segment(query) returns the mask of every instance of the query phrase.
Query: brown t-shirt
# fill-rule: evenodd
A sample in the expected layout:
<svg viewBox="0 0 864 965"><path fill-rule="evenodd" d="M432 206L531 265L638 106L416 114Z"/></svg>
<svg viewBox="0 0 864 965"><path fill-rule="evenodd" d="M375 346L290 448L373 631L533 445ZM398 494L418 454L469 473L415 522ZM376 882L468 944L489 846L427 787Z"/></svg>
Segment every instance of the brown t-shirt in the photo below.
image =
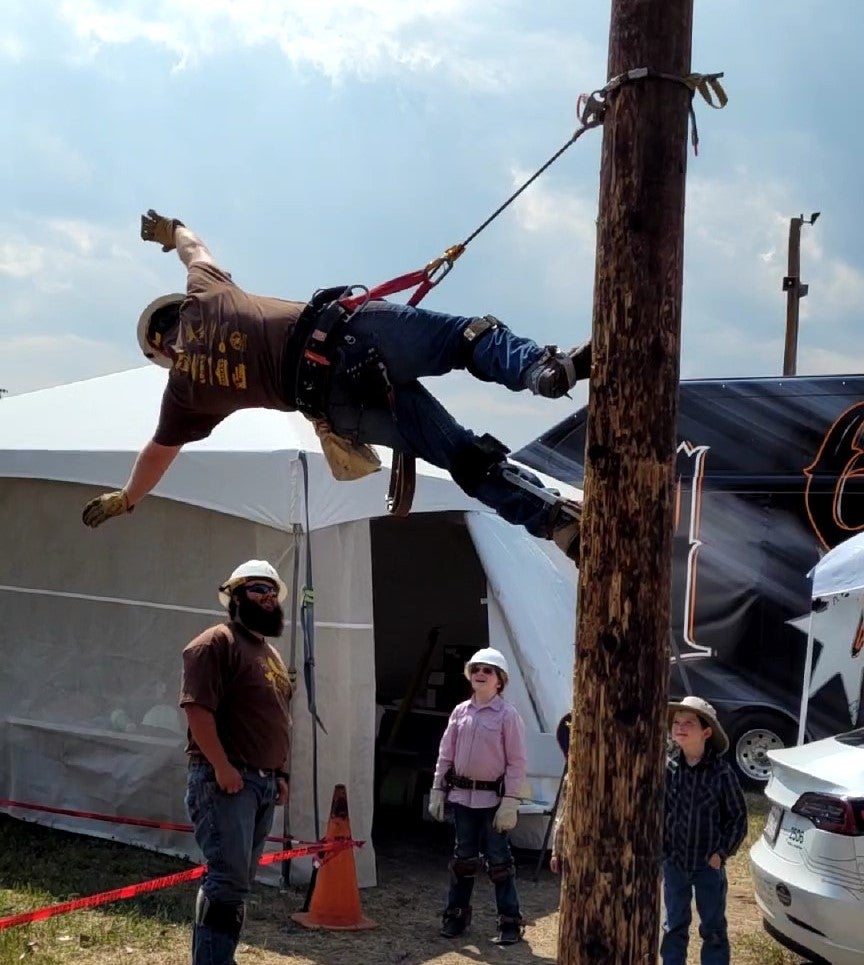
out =
<svg viewBox="0 0 864 965"><path fill-rule="evenodd" d="M233 764L256 768L285 769L288 757L291 726L289 711L291 686L283 660L272 645L255 637L240 624L234 621L209 628L189 643L183 651L183 671L179 703L181 707L191 704L202 706L214 714L218 735L228 758ZM189 731L186 750L191 755L203 756Z"/></svg>
<svg viewBox="0 0 864 965"><path fill-rule="evenodd" d="M173 348L177 357L169 374L154 440L161 445L176 446L206 438L223 419L239 409L260 407L290 411L293 407L286 402L282 374L283 352L306 303L248 294L234 284L229 275L215 266L196 262L188 270L187 295L180 309L180 329Z"/></svg>

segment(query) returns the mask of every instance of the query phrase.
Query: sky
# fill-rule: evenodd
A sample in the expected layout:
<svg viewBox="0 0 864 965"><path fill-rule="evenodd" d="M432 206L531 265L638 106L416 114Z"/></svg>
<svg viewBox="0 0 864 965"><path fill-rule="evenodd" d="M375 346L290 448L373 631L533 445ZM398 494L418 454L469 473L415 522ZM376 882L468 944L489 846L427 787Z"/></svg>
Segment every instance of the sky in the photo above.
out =
<svg viewBox="0 0 864 965"><path fill-rule="evenodd" d="M0 35L0 198L0 388L15 394L139 366L135 326L141 307L160 293L183 289L180 261L138 238L140 213L150 207L182 220L205 240L218 260L246 290L298 300L332 284L378 282L421 266L466 236L575 131L577 98L606 81L610 2L482 0L5 0ZM701 150L688 160L681 376L695 378L778 375L782 368L786 299L782 291L790 216L821 211L819 222L802 230L801 277L811 290L801 303L800 374L864 371L864 348L858 335L864 301L864 204L858 66L864 35L861 0L694 0L693 69L723 72L729 106L717 112L696 100ZM457 314L493 314L540 343L576 344L590 335L601 131L590 131L480 237L423 305ZM457 372L428 384L462 422L518 448L587 400L584 386L557 402L512 393Z"/></svg>

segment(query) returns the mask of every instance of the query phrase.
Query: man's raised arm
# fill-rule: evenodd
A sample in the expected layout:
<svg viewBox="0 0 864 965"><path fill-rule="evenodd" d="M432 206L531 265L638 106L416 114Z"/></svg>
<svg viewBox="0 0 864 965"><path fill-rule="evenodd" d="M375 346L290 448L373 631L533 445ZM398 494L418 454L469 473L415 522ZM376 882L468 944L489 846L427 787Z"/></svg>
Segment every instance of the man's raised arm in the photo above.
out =
<svg viewBox="0 0 864 965"><path fill-rule="evenodd" d="M211 253L202 240L179 220L160 215L153 208L141 217L141 236L143 240L162 244L162 250L166 252L176 249L178 255L187 269L197 263L216 265Z"/></svg>

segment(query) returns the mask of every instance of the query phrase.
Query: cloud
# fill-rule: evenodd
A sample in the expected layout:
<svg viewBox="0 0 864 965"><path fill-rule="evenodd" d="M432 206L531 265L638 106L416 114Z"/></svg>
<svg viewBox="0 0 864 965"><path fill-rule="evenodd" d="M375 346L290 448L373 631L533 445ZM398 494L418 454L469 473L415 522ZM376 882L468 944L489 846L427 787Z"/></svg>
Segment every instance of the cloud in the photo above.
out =
<svg viewBox="0 0 864 965"><path fill-rule="evenodd" d="M16 124L16 136L19 142L18 150L26 158L33 174L36 170L51 183L54 189L58 184L74 186L89 183L93 174L93 163L65 137L56 131L34 123Z"/></svg>
<svg viewBox="0 0 864 965"><path fill-rule="evenodd" d="M160 291L170 290L171 283L161 280L133 248L136 240L131 226L120 227L70 219L34 219L24 225L0 220L0 236L7 240L0 246L0 337L4 343L0 365L0 387L16 394L133 367L141 361L134 330L139 308ZM168 274L174 262L155 260Z"/></svg>
<svg viewBox="0 0 864 965"><path fill-rule="evenodd" d="M0 237L7 239L0 247L0 282L5 277L13 280L0 287L0 292L7 301L12 297L26 295L33 297L60 292L76 291L76 296L91 302L99 296L100 288L110 289L118 274L142 280L148 277L148 271L135 265L137 252L133 251L134 233L129 227L117 228L83 220L65 219L31 219L24 228L18 224L0 221ZM7 308L5 321L10 321Z"/></svg>
<svg viewBox="0 0 864 965"><path fill-rule="evenodd" d="M800 192L794 183L756 176L743 167L723 177L691 176L688 182L685 233L683 375L690 377L780 374L785 332L785 298L781 289L787 250L790 212L798 213L794 203ZM841 350L843 343L856 344L859 309L864 302L864 266L824 248L819 229L807 228L802 236L802 277L810 286L810 294L800 303L802 320L799 372L848 372L860 363ZM531 234L530 245L545 274L544 301L560 305L584 295L585 279L593 277L595 194L559 188L553 181L540 180L517 201L516 218L520 232ZM831 320L816 332L808 319ZM511 237L511 244L527 248L529 244ZM514 183L519 183L526 172L514 172Z"/></svg>
<svg viewBox="0 0 864 965"><path fill-rule="evenodd" d="M44 250L41 246L20 242L4 242L0 247L0 275L20 279L35 275L42 271L44 264Z"/></svg>
<svg viewBox="0 0 864 965"><path fill-rule="evenodd" d="M423 379L424 384L447 408L458 422L480 434L489 432L514 450L531 441L544 431L587 403L587 383L579 383L572 392L573 399L551 400L534 396L526 392L513 393L502 387L487 383L481 383L464 372L454 372L443 378Z"/></svg>
<svg viewBox="0 0 864 965"><path fill-rule="evenodd" d="M0 370L0 386L12 395L107 374L136 366L141 360L140 355L131 346L124 348L111 343L66 333L58 336L23 335L4 338L4 364Z"/></svg>
<svg viewBox="0 0 864 965"><path fill-rule="evenodd" d="M476 89L495 91L525 84L526 74L560 83L561 76L573 75L573 64L602 64L598 50L571 34L525 28L513 23L511 8L500 0L442 0L432 5L424 0L319 0L315 3L278 0L183 0L124 0L64 0L58 14L77 39L76 57L93 60L105 47L145 43L164 48L174 58L174 71L190 69L205 59L231 50L276 47L295 67L309 67L335 81L400 74L438 74Z"/></svg>
<svg viewBox="0 0 864 965"><path fill-rule="evenodd" d="M28 52L28 46L18 35L10 32L5 32L0 35L0 60L10 61L14 63L22 61Z"/></svg>

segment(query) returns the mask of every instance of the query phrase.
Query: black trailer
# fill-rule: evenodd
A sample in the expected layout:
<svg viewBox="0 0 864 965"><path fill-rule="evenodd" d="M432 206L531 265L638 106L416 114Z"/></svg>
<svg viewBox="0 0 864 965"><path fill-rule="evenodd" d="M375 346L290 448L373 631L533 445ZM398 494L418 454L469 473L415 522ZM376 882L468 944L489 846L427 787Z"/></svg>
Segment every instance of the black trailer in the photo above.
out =
<svg viewBox="0 0 864 965"><path fill-rule="evenodd" d="M686 381L680 385L675 535L672 580L672 666L669 691L675 697L694 692L714 704L729 735L733 760L745 784L760 787L770 774L766 750L795 743L806 647L806 618L811 610L809 571L825 551L864 528L864 376L808 377ZM583 408L514 455L520 462L576 486L583 485L587 410ZM816 739L864 724L860 694L851 704L837 675L809 699L807 738Z"/></svg>

